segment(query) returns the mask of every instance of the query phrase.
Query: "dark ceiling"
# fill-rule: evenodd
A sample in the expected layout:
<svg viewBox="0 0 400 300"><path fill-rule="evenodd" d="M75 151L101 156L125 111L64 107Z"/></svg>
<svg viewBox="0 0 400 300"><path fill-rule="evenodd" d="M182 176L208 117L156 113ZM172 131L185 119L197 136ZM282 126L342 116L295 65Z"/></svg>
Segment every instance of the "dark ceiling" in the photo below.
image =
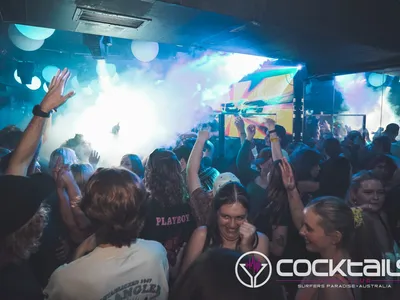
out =
<svg viewBox="0 0 400 300"><path fill-rule="evenodd" d="M164 1L144 0L14 0L12 1L1 1L0 6L3 22L8 23L19 23L53 28L63 30L133 39L138 39L210 49L288 59L293 61L306 63L309 73L315 75L338 74L385 69L391 67L400 67L400 41L397 37L399 28L398 21L400 14L400 0L370 0L366 1L354 0L301 0L168 0ZM77 7L111 13L115 15L132 16L145 19L145 24L137 29L76 20L76 11ZM114 21L122 18L115 17Z"/></svg>

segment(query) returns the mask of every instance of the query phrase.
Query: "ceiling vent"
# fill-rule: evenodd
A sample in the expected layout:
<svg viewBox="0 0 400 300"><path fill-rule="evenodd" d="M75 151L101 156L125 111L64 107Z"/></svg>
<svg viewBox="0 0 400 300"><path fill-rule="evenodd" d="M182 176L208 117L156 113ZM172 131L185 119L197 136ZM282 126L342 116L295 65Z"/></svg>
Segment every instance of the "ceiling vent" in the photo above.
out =
<svg viewBox="0 0 400 300"><path fill-rule="evenodd" d="M152 20L148 19L130 16L123 15L107 12L89 9L81 7L77 7L73 18L75 21L86 22L94 24L99 24L116 26L124 28L137 29L144 26Z"/></svg>

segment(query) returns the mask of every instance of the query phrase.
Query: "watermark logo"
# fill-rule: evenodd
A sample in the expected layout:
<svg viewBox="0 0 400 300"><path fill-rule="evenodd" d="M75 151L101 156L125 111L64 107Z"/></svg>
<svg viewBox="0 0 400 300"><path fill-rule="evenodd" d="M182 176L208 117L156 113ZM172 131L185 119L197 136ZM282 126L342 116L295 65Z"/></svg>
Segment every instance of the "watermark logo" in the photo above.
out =
<svg viewBox="0 0 400 300"><path fill-rule="evenodd" d="M261 287L266 284L269 280L272 274L272 266L271 262L265 254L255 251L251 251L243 254L237 261L235 267L235 273L238 280L241 284L249 288L257 288ZM264 258L265 262L260 262L254 255ZM245 274L238 271L243 270Z"/></svg>
<svg viewBox="0 0 400 300"><path fill-rule="evenodd" d="M391 287L391 283L396 279L400 277L400 260L394 261L387 259L378 260L372 259L366 259L360 262L355 262L348 259L343 259L337 263L330 259L319 259L312 261L305 259L300 259L296 260L290 259L282 259L277 262L276 271L278 277L277 281L282 282L288 281L292 282L296 281L303 282L303 279L311 275L314 277L313 282L307 281L308 284L321 284L327 287L341 287L334 278L337 274L347 278L359 278L358 282L352 282L350 286L363 287L366 282L368 286L374 288ZM251 251L241 255L237 261L235 267L235 274L239 282L246 287L251 288L259 288L266 284L271 278L273 267L271 262L265 254L255 251ZM369 281L365 282L364 276ZM386 286L384 286L383 282L387 282ZM301 279L292 279L294 278L303 278ZM259 260L261 257L263 262ZM348 287L348 285L343 286Z"/></svg>
<svg viewBox="0 0 400 300"><path fill-rule="evenodd" d="M393 262L388 259L377 260L373 259L366 259L362 262L354 262L349 259L342 259L336 265L332 259L318 259L312 262L306 259L300 259L296 260L290 259L282 259L278 261L276 268L278 276L285 277L290 277L294 276L301 277L306 277L312 275L316 277L330 277L336 274L339 274L344 277L360 277L364 276L369 277L383 277L387 276L392 277L400 277L400 260L395 262L395 271L392 271L393 267ZM282 272L282 265L292 265L292 272ZM318 272L318 265L327 265L326 272ZM299 265L304 267L299 267Z"/></svg>

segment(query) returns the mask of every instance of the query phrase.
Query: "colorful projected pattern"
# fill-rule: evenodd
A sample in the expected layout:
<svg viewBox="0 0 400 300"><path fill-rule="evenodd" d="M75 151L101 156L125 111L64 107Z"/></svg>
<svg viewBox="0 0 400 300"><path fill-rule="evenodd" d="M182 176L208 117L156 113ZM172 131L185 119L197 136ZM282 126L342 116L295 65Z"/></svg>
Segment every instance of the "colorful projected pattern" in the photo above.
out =
<svg viewBox="0 0 400 300"><path fill-rule="evenodd" d="M266 117L272 118L280 125L285 127L288 134L292 133L293 127L293 78L297 71L297 68L285 68L280 68L267 70L250 75L232 86L229 95L230 101L241 111L237 113L243 117L246 126L250 124L256 125L257 131L255 138L264 138L266 133L259 127L264 121ZM238 137L239 134L234 123L236 115L231 115L227 114L225 120L225 136Z"/></svg>

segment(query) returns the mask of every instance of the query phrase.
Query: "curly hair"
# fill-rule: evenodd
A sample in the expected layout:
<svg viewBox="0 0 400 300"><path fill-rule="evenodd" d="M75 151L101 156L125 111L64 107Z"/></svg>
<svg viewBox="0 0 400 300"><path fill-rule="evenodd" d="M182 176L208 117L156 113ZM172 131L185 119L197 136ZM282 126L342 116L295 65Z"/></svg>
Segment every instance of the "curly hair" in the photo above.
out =
<svg viewBox="0 0 400 300"><path fill-rule="evenodd" d="M110 244L116 247L129 246L138 236L143 227L146 210L146 192L142 183L139 177L129 170L116 168L104 168L97 172L90 178L85 187L80 207L93 224L96 231L96 236L100 243Z"/></svg>
<svg viewBox="0 0 400 300"><path fill-rule="evenodd" d="M156 149L149 157L146 165L145 176L145 184L151 200L157 202L160 206L165 207L172 206L183 202L186 198L186 191L183 178L181 172L181 167L177 156L171 151L160 149Z"/></svg>
<svg viewBox="0 0 400 300"><path fill-rule="evenodd" d="M0 265L3 263L15 263L29 258L31 254L37 251L40 244L39 241L42 235L44 227L47 225L47 218L49 210L43 203L36 213L25 225L15 232L0 240Z"/></svg>

